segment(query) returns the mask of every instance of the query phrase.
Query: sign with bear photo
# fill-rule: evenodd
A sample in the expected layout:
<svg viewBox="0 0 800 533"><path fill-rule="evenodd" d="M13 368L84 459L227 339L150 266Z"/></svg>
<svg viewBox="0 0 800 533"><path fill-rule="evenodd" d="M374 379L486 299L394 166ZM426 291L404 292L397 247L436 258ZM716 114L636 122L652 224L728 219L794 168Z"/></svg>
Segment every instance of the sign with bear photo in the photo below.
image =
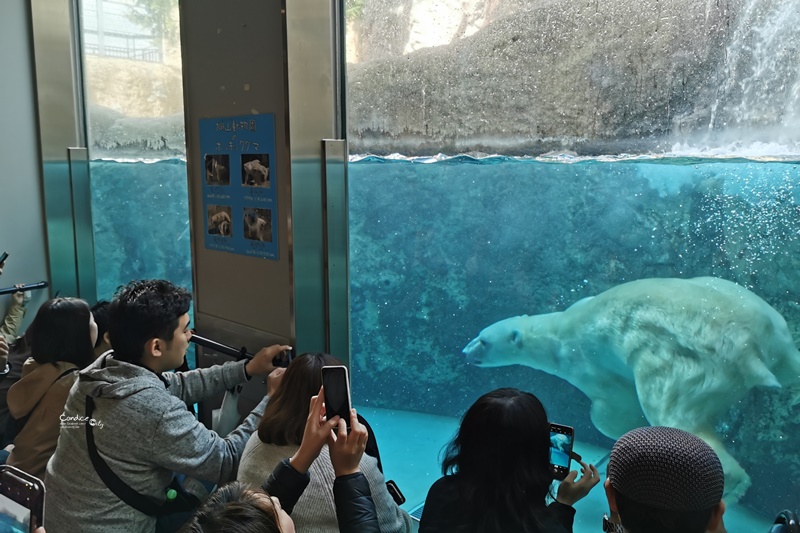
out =
<svg viewBox="0 0 800 533"><path fill-rule="evenodd" d="M277 183L275 177L275 127L273 114L239 116L203 119L199 121L202 164L203 209L205 214L204 231L204 246L208 249L278 260L277 217Z"/></svg>

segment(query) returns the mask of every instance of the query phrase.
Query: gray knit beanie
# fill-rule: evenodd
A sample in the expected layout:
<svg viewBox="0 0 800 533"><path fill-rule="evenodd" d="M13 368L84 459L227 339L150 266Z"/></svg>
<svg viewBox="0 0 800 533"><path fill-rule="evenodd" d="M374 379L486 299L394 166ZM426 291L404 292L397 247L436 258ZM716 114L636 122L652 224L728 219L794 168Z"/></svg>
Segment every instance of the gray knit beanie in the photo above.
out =
<svg viewBox="0 0 800 533"><path fill-rule="evenodd" d="M645 427L633 430L622 436L613 447L608 464L608 477L612 486L623 495L634 502L658 509L682 512L697 511L708 509L719 503L722 497L724 484L724 474L719 458L710 446L698 437L682 430L666 427Z"/></svg>

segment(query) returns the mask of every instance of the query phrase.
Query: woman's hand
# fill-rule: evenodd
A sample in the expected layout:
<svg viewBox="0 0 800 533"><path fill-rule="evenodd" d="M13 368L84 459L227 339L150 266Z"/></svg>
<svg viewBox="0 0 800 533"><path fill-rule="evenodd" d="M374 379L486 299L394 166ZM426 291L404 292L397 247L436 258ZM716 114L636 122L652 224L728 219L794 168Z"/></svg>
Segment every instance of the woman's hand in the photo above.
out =
<svg viewBox="0 0 800 533"><path fill-rule="evenodd" d="M594 465L588 465L580 460L582 477L576 481L578 472L574 470L569 473L559 486L556 499L560 503L571 506L589 493L593 487L599 483L600 479L599 473Z"/></svg>
<svg viewBox="0 0 800 533"><path fill-rule="evenodd" d="M334 427L338 424L340 417L335 415L331 420L325 420L324 395L324 388L320 388L319 394L311 398L309 413L306 423L302 440L300 447L290 460L291 466L299 472L305 474L318 456L323 446L327 441Z"/></svg>
<svg viewBox="0 0 800 533"><path fill-rule="evenodd" d="M350 419L351 430L349 434L344 420L338 420L338 432L329 432L328 443L331 461L336 477L352 474L360 471L359 467L360 461L364 454L368 438L368 429L358 421L356 410L351 408Z"/></svg>
<svg viewBox="0 0 800 533"><path fill-rule="evenodd" d="M291 346L285 345L276 345L278 344L263 348L256 353L252 360L248 362L245 366L247 373L250 377L257 375L267 375L275 369L272 361L280 353L287 350L291 350Z"/></svg>

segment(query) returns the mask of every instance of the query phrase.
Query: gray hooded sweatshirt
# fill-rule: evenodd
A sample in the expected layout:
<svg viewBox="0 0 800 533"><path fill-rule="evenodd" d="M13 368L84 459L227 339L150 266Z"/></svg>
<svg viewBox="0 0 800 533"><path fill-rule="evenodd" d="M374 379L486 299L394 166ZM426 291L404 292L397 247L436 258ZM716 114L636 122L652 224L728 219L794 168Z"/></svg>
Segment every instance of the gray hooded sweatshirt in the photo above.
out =
<svg viewBox="0 0 800 533"><path fill-rule="evenodd" d="M65 406L57 449L47 466L46 480L45 525L49 533L154 532L156 519L138 511L116 497L98 476L88 456L85 424L93 424L94 439L99 453L116 475L141 494L164 500L167 487L177 472L219 484L235 479L241 454L249 437L257 427L266 405L266 397L240 425L224 439L198 421L183 402L193 404L246 381L243 361L186 372L158 374L146 368L114 359L110 351L80 373ZM95 409L91 420L85 420L85 399L87 395L94 398Z"/></svg>

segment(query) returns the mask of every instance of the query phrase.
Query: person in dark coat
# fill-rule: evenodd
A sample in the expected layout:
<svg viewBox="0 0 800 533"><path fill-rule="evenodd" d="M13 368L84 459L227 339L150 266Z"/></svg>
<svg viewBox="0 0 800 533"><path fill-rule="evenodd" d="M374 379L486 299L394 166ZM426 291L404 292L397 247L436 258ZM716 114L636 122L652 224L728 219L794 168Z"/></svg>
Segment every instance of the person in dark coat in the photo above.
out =
<svg viewBox="0 0 800 533"><path fill-rule="evenodd" d="M550 465L550 426L544 407L533 394L510 388L502 388L483 395L466 412L456 435L446 449L442 467L444 476L434 483L427 496L420 524L420 533L562 533L571 532L575 512L572 505L585 496L600 480L595 466L581 462L582 477L578 480L578 471L571 471L559 486L555 500L548 506L546 502L554 477Z"/></svg>
<svg viewBox="0 0 800 533"><path fill-rule="evenodd" d="M336 475L333 490L340 533L380 533L377 515L368 482L358 467L367 445L368 431L359 421L355 409L351 409L351 430L348 434L345 421L336 416L329 420L324 419L324 390L320 388L320 393L312 398L301 445L295 454L277 465L262 486L263 491L253 491L241 482L230 483L217 490L205 503L190 522L182 529L180 533L295 533L295 528L290 516L294 506L310 481L308 470L326 442L330 451L330 458Z"/></svg>

